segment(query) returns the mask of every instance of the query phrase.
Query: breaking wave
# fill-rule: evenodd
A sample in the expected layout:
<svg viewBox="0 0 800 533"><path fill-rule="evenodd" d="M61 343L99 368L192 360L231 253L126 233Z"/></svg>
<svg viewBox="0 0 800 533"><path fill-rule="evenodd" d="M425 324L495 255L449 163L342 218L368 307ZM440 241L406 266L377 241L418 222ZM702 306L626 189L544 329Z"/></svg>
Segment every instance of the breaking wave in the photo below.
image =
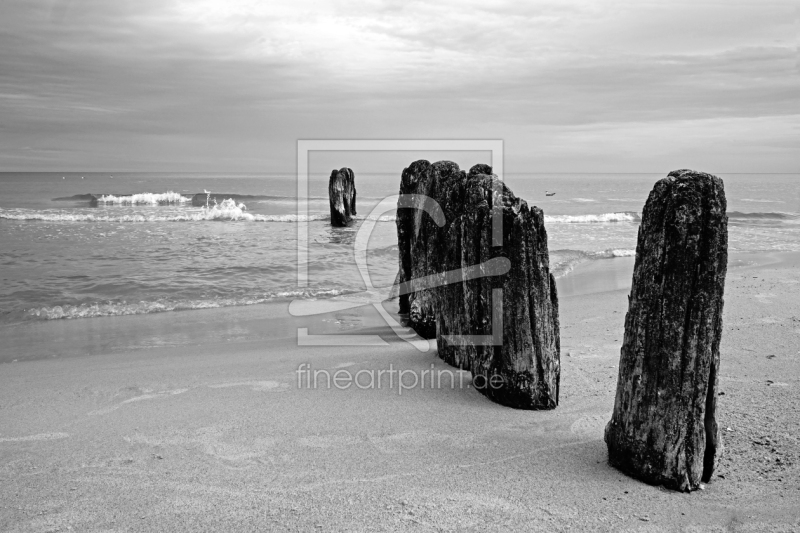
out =
<svg viewBox="0 0 800 533"><path fill-rule="evenodd" d="M170 205L179 205L191 202L191 198L182 196L180 193L170 191L165 193L144 193L129 195L122 195L118 196L112 195L104 195L97 197L97 201L98 205L126 205L147 206Z"/></svg>
<svg viewBox="0 0 800 533"><path fill-rule="evenodd" d="M77 305L64 305L36 307L24 311L24 318L30 320L49 320L138 315L164 312L253 305L284 299L323 299L358 292L358 290L350 290L321 288L323 289L313 289L282 291L257 295L223 298L193 300L189 299L175 300L164 298L153 301L141 301L137 302L117 301L85 303Z"/></svg>
<svg viewBox="0 0 800 533"><path fill-rule="evenodd" d="M232 199L226 199L222 203L198 210L169 214L153 214L133 213L121 215L97 214L90 212L58 211L44 211L25 209L0 209L0 219L24 221L69 222L112 222L116 223L137 222L181 222L206 221L284 222L313 221L329 220L330 214L311 214L307 215L289 214L271 215L249 213L244 203L237 203ZM383 222L396 220L395 215L382 215L378 217L356 216L357 221L369 218Z"/></svg>
<svg viewBox="0 0 800 533"><path fill-rule="evenodd" d="M734 211L728 213L728 218L734 220L765 221L774 221L778 220L787 221L800 220L800 215L791 213L779 212L761 212L747 213Z"/></svg>
<svg viewBox="0 0 800 533"><path fill-rule="evenodd" d="M545 216L545 223L601 223L624 222L637 222L641 221L641 217L640 213L634 212L618 212L613 213L578 215L561 215Z"/></svg>
<svg viewBox="0 0 800 533"><path fill-rule="evenodd" d="M632 249L609 249L604 251L596 252L588 252L588 254L591 258L602 259L606 258L629 257L636 257L636 250Z"/></svg>
<svg viewBox="0 0 800 533"><path fill-rule="evenodd" d="M246 211L246 206L229 199L217 205L213 205L209 208L200 208L196 211L191 211L169 214L152 214L134 213L121 215L97 214L89 212L79 212L61 211L55 212L24 209L0 209L0 219L23 221L67 222L112 222L116 223L137 222L181 222L204 221L239 221L262 222L290 222L323 220L328 219L329 215L318 214L310 215L285 214L277 215L252 214Z"/></svg>
<svg viewBox="0 0 800 533"><path fill-rule="evenodd" d="M559 278L568 275L578 265L587 261L603 259L610 259L624 257L635 257L636 251L632 249L609 249L600 251L590 252L566 249L568 250L555 250L550 252L550 268L555 278Z"/></svg>

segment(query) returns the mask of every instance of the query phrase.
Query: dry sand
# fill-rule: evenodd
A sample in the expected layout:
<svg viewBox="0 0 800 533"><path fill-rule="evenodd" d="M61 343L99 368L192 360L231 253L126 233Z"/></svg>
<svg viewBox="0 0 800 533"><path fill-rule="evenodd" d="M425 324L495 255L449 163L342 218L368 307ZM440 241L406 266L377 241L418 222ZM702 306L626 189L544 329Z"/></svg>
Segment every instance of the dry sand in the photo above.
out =
<svg viewBox="0 0 800 533"><path fill-rule="evenodd" d="M120 318L63 321L10 331L0 359L19 362L0 364L0 531L261 531L394 530L425 531L590 530L613 531L800 531L800 254L775 254L746 266L755 256L732 258L727 281L719 417L724 432L725 457L707 489L686 495L643 484L609 467L602 433L613 406L627 289L600 279L630 280L630 261L596 261L562 281L562 397L558 409L548 412L517 411L491 403L472 388L418 388L399 394L397 389L298 389L295 369L303 362L315 369L358 371L394 368L412 370L447 369L432 352L422 353L393 336L370 307L300 321L287 316L285 305ZM296 326L308 324L312 332L380 333L389 343L382 347L298 347ZM91 356L78 356L72 344L76 338L86 338Z"/></svg>

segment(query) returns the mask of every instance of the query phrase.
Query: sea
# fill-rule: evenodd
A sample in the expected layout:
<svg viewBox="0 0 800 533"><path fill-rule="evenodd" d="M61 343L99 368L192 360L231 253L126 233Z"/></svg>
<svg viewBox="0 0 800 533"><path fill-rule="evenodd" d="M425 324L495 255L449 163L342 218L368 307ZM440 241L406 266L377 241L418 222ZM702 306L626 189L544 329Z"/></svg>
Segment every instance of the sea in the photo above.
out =
<svg viewBox="0 0 800 533"><path fill-rule="evenodd" d="M363 292L367 283L388 290L397 275L398 257L394 211L372 213L384 198L398 193L400 174L356 175L358 219L351 228L330 227L326 175L309 177L307 198L297 201L298 182L295 175L164 173L69 173L0 173L0 326L39 321L117 319L126 315L185 312L200 309L260 305L268 302L327 298ZM560 280L584 263L634 257L641 212L651 188L664 174L511 174L503 177L516 195L544 210L552 270ZM728 202L729 250L741 257L768 252L800 251L800 174L722 174ZM366 282L354 259L354 248L368 220L371 231L366 245L370 280ZM307 280L298 282L298 231L307 231ZM200 206L192 204L194 194L214 194L214 200ZM89 205L87 193L101 197L97 206Z"/></svg>

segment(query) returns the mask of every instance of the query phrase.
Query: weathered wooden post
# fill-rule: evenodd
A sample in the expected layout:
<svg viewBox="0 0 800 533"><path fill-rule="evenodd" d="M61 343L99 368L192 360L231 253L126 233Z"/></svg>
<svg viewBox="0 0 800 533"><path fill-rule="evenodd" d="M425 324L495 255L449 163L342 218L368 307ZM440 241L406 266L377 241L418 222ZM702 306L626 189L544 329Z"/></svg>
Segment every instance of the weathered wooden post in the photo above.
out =
<svg viewBox="0 0 800 533"><path fill-rule="evenodd" d="M560 377L560 340L557 291L554 278L550 272L547 237L542 210L517 197L486 165L475 165L468 174L462 209L450 229L450 238L447 243L449 268L468 268L474 265L487 265L502 259L506 267L499 273L484 267L486 276L470 278L457 285L445 287L439 291L439 304L437 338L440 357L448 363L471 370L475 388L497 403L521 409L552 409L558 405ZM502 218L502 246L496 246L493 237L495 214Z"/></svg>
<svg viewBox="0 0 800 533"><path fill-rule="evenodd" d="M398 203L396 219L399 255L399 270L397 284L408 282L414 278L413 272L416 264L412 250L417 239L419 224L417 220L424 216L418 204L410 208L404 208ZM424 159L414 162L402 171L399 195L406 195L425 194L420 188L420 181L426 178L430 163ZM400 293L399 298L399 313L410 313L411 301L416 296L412 293Z"/></svg>
<svg viewBox="0 0 800 533"><path fill-rule="evenodd" d="M692 491L710 479L722 449L722 445L715 417L725 274L727 267L727 227L726 202L722 179L708 174L687 170L677 170L658 182L650 194L643 211L620 361L614 411L605 431L610 463L624 472L643 481L682 491Z"/></svg>
<svg viewBox="0 0 800 533"><path fill-rule="evenodd" d="M352 169L346 167L339 170L332 170L329 182L329 197L331 216L331 226L343 227L349 225L356 214L356 190L354 182L354 174Z"/></svg>
<svg viewBox="0 0 800 533"><path fill-rule="evenodd" d="M486 165L476 165L466 175L455 163L416 161L403 171L400 193L415 196L413 210L405 203L398 205L397 223L400 270L398 281L411 287L411 292L400 296L400 311L409 313L409 324L424 338L436 337L439 356L447 363L472 372L475 387L495 402L523 409L550 409L558 404L560 369L558 303L554 279L549 271L549 260L543 212L515 196ZM425 198L434 201L445 217L441 226L420 207ZM502 247L494 243L494 214L502 219Z"/></svg>
<svg viewBox="0 0 800 533"><path fill-rule="evenodd" d="M436 337L436 288L425 288L426 280L443 274L446 270L444 259L447 243L447 229L462 206L463 188L467 173L460 170L457 164L449 161L442 161L431 164L423 159L413 163L403 171L400 192L404 195L414 195L417 204L411 209L398 207L397 223L400 264L399 282L409 282L413 292L400 296L400 311L409 313L409 324L421 337L429 339ZM431 199L443 214L444 226L439 226L429 212L421 208L422 204Z"/></svg>

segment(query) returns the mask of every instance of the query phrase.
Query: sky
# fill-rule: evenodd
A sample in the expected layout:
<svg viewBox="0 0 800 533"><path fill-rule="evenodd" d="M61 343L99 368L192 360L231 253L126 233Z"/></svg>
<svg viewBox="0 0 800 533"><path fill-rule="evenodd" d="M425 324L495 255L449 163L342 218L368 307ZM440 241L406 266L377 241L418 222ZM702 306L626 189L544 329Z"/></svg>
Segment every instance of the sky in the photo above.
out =
<svg viewBox="0 0 800 533"><path fill-rule="evenodd" d="M797 2L559 1L536 2L476 0L428 3L412 1L362 1L144 0L133 2L98 0L3 0L0 4L0 171L149 171L294 173L297 139L502 139L506 173L598 172L665 172L684 167L716 173L751 172L800 172L800 80Z"/></svg>

